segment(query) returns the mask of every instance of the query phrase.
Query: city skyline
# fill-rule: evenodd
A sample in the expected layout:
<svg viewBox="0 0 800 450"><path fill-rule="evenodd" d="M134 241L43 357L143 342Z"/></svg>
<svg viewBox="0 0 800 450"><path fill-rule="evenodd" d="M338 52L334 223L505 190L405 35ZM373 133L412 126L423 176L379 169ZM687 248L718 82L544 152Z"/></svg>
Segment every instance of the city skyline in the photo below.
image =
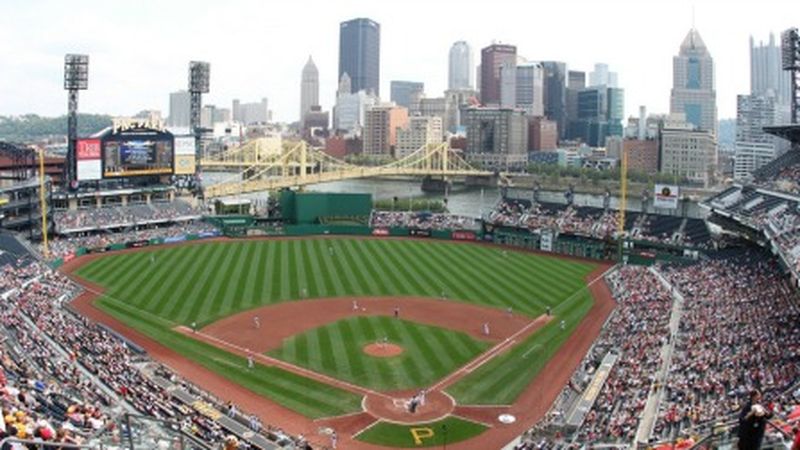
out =
<svg viewBox="0 0 800 450"><path fill-rule="evenodd" d="M448 50L459 40L467 41L475 53L495 41L517 46L519 55L533 61L566 61L568 70L591 71L597 62L607 63L619 76L619 84L626 89L625 116L635 115L639 105L645 105L651 113L669 112L672 58L692 24L692 6L696 25L715 60L719 118L736 117L736 95L749 92L749 36L758 42L793 25L800 9L794 2L761 1L756 9L744 2L726 2L724 21L719 19L720 5L710 1L647 2L611 1L599 5L585 0L537 5L540 15L550 17L532 27L523 16L509 13L519 6L511 1L494 2L492 9L481 9L478 2L425 3L426 15L366 2L340 1L333 4L306 1L280 7L281 18L264 3L237 1L227 4L207 3L204 8L188 7L189 2L118 4L109 9L108 4L90 0L67 5L55 1L27 2L12 0L0 5L0 39L10 44L0 48L0 115L32 113L50 116L64 114L66 101L62 86L64 53L87 53L90 57L89 90L81 94L81 111L128 116L146 108L168 112L169 93L185 88L188 61L201 59L211 63L211 90L203 102L226 106L234 98L268 98L277 121L296 121L297 111L297 74L312 53L320 73L320 104L325 111L333 106L338 78L338 34L340 22L364 16L381 24L381 91L388 100L389 81L409 79L424 82L428 97L441 96L448 83ZM446 22L436 18L457 8L464 20ZM312 5L322 6L330 14L304 14ZM594 26L591 47L579 35ZM80 19L86 26L74 27L65 18ZM301 34L291 25L300 19L305 25ZM503 26L494 26L502 16Z"/></svg>

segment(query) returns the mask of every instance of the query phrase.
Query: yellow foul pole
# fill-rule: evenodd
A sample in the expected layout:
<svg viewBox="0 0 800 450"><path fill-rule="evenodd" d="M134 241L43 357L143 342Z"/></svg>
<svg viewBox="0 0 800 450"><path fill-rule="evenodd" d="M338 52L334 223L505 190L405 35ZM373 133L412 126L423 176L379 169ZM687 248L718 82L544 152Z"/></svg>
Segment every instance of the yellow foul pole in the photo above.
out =
<svg viewBox="0 0 800 450"><path fill-rule="evenodd" d="M49 258L47 217L47 208L45 192L44 152L42 147L40 147L38 153L39 158L40 204L40 209L42 216L41 226L43 242L43 255L45 258Z"/></svg>
<svg viewBox="0 0 800 450"><path fill-rule="evenodd" d="M627 152L622 151L620 178L620 201L619 208L618 231L618 239L622 239L624 231L627 197Z"/></svg>

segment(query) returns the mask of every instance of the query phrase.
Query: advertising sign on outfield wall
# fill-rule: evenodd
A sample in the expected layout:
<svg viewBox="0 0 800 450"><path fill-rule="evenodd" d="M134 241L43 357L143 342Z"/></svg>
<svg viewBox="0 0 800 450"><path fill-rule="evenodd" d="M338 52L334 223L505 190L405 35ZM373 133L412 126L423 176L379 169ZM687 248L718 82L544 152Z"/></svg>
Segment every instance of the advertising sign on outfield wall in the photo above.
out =
<svg viewBox="0 0 800 450"><path fill-rule="evenodd" d="M453 231L452 234L452 239L455 240L476 240L477 237L475 232L471 231Z"/></svg>
<svg viewBox="0 0 800 450"><path fill-rule="evenodd" d="M655 187L653 207L657 208L664 209L677 209L678 205L679 187L676 185L656 184Z"/></svg>

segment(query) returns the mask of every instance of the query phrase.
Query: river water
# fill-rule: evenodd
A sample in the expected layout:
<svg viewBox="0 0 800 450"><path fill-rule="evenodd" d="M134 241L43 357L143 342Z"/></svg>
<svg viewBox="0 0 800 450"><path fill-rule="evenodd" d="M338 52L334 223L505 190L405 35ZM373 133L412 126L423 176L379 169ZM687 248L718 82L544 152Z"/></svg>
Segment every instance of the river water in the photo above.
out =
<svg viewBox="0 0 800 450"><path fill-rule="evenodd" d="M374 199L390 199L396 196L401 199L411 197L434 200L442 200L445 194L432 194L421 191L421 181L376 179L358 179L317 184L306 187L307 191L345 193L371 193ZM467 187L456 184L447 194L448 208L451 213L475 217L480 217L491 209L500 197L500 190L495 187ZM602 208L604 204L603 195L575 194L573 203L578 206L590 206ZM542 191L538 194L541 202L565 203L564 192ZM232 177L230 173L204 173L204 184L213 184ZM686 215L690 217L702 217L702 211L696 203L691 203L686 206ZM640 198L628 199L627 209L631 211L641 211L642 206ZM514 190L510 192L513 197L532 199L533 193L529 190ZM240 198L258 199L262 200L267 198L267 193L242 194ZM610 207L617 209L620 200L613 196L610 200ZM678 211L660 210L657 213L666 214L681 215Z"/></svg>

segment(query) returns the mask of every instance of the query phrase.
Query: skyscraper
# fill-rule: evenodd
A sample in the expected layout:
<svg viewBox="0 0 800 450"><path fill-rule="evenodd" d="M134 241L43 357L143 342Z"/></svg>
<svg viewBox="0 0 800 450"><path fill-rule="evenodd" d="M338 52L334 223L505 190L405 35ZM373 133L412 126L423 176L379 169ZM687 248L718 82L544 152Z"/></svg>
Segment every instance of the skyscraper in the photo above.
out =
<svg viewBox="0 0 800 450"><path fill-rule="evenodd" d="M319 75L318 70L310 55L309 58L302 71L301 88L300 117L301 130L304 125L305 114L310 111L313 106L319 106Z"/></svg>
<svg viewBox="0 0 800 450"><path fill-rule="evenodd" d="M392 80L390 84L390 99L398 105L410 109L415 102L417 102L424 92L424 83L411 81L402 81Z"/></svg>
<svg viewBox="0 0 800 450"><path fill-rule="evenodd" d="M687 122L702 130L706 130L716 134L717 120L716 93L715 89L713 60L697 30L693 28L689 32L681 44L679 54L673 58L673 87L671 93L670 111L674 114L679 113L684 114Z"/></svg>
<svg viewBox="0 0 800 450"><path fill-rule="evenodd" d="M379 96L380 84L380 24L370 19L364 18L358 18L340 23L339 68L338 74L341 80L342 75L347 73L351 81L351 92L357 92L363 89Z"/></svg>
<svg viewBox="0 0 800 450"><path fill-rule="evenodd" d="M617 87L618 79L617 73L609 71L609 66L604 63L596 63L594 67L594 71L590 72L589 77L589 87L600 86Z"/></svg>
<svg viewBox="0 0 800 450"><path fill-rule="evenodd" d="M566 86L567 69L565 63L553 61L546 61L542 63L544 71L544 113L546 117L557 122L560 137L564 137L566 132L567 125Z"/></svg>
<svg viewBox="0 0 800 450"><path fill-rule="evenodd" d="M516 64L517 50L514 45L494 44L482 49L481 56L481 78L480 95L481 103L485 105L499 105L501 102L501 67L506 63Z"/></svg>
<svg viewBox="0 0 800 450"><path fill-rule="evenodd" d="M569 124L574 121L578 120L578 93L586 87L586 73L582 71L574 71L570 70L568 73L568 77L566 97L566 123Z"/></svg>
<svg viewBox="0 0 800 450"><path fill-rule="evenodd" d="M448 90L465 89L473 89L472 76L473 59L471 47L466 41L457 41L451 47L449 53Z"/></svg>
<svg viewBox="0 0 800 450"><path fill-rule="evenodd" d="M544 116L543 89L543 68L541 63L532 62L517 64L516 71L516 84L515 88L516 100L516 106L525 110L528 115L535 116Z"/></svg>
<svg viewBox="0 0 800 450"><path fill-rule="evenodd" d="M775 125L778 112L776 108L776 98L771 95L738 95L737 101L736 137L735 146L734 178L738 180L747 179L752 173L771 161L776 157L776 138L764 132L762 127Z"/></svg>
<svg viewBox="0 0 800 450"><path fill-rule="evenodd" d="M782 70L782 62L781 45L776 45L774 34L770 33L768 45L761 42L756 47L752 36L750 40L750 59L751 87L750 94L757 96L771 96L775 97L777 114L776 121L780 123L788 123L790 119L791 89L791 72Z"/></svg>

